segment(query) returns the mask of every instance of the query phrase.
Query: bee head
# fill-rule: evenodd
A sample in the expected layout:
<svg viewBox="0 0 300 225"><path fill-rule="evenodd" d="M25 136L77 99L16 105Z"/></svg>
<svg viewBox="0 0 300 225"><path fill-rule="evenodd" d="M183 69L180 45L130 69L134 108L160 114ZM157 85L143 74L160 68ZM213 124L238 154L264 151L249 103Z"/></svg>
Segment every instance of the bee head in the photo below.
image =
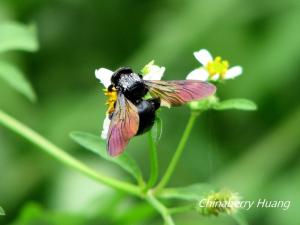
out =
<svg viewBox="0 0 300 225"><path fill-rule="evenodd" d="M113 74L111 78L111 83L115 85L117 85L122 75L126 74L130 74L134 72L133 71L130 67L122 67L118 69L113 73Z"/></svg>

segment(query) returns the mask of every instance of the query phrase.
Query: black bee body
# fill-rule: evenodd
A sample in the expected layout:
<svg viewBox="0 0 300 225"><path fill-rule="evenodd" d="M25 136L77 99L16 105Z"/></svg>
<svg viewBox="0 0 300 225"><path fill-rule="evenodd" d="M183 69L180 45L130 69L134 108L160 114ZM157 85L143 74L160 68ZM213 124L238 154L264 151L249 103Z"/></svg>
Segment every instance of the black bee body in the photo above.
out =
<svg viewBox="0 0 300 225"><path fill-rule="evenodd" d="M155 119L155 114L156 110L160 107L160 99L154 98L146 100L142 99L148 92L148 89L143 80L141 75L135 73L129 68L123 67L114 72L111 79L112 84L109 88L111 89L113 87L123 94L129 100L137 107L139 118L139 127L136 135L142 134L150 130L154 123ZM110 119L112 116L110 114Z"/></svg>
<svg viewBox="0 0 300 225"><path fill-rule="evenodd" d="M155 118L155 114L156 110L160 107L160 99L156 98L152 98L154 99L143 100L136 105L137 109L138 109L139 119L139 127L136 135L139 135L149 131L154 124Z"/></svg>

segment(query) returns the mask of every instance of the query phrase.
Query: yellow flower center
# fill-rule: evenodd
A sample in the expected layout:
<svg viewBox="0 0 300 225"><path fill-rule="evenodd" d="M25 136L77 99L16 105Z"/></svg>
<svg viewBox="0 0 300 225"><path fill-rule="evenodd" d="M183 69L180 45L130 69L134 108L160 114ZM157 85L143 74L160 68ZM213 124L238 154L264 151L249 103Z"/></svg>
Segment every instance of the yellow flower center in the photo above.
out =
<svg viewBox="0 0 300 225"><path fill-rule="evenodd" d="M111 88L113 89L109 91L108 89L103 89L105 96L107 96L108 100L107 98L106 105L108 106L107 113L108 114L110 114L115 111L113 110L115 109L114 106L117 99L117 92L115 88Z"/></svg>
<svg viewBox="0 0 300 225"><path fill-rule="evenodd" d="M211 77L217 74L218 74L223 78L227 71L229 67L229 62L225 60L222 60L222 58L218 56L212 61L208 62L208 65L207 63L206 68L210 76Z"/></svg>

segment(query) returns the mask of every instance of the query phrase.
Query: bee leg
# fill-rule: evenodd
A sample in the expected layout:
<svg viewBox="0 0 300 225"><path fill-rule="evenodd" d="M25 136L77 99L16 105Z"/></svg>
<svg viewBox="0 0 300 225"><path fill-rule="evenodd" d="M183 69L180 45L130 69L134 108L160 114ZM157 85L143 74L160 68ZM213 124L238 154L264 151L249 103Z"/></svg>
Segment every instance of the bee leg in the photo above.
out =
<svg viewBox="0 0 300 225"><path fill-rule="evenodd" d="M156 110L160 107L161 103L161 102L160 98L152 98L148 100L146 100L150 103L150 105L151 103L155 110Z"/></svg>
<svg viewBox="0 0 300 225"><path fill-rule="evenodd" d="M110 86L106 89L110 92L112 92L112 90L114 86L111 84L112 85L108 85Z"/></svg>
<svg viewBox="0 0 300 225"><path fill-rule="evenodd" d="M113 112L108 115L108 116L110 120L112 120L113 114Z"/></svg>
<svg viewBox="0 0 300 225"><path fill-rule="evenodd" d="M141 103L142 101L142 99L138 99L133 102L135 104L133 105L137 105Z"/></svg>

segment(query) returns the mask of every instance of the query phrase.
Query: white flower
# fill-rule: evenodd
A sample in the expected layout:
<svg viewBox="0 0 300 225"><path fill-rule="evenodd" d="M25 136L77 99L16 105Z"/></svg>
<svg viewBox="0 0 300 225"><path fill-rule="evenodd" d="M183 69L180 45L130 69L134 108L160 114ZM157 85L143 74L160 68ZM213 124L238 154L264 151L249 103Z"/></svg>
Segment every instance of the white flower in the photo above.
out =
<svg viewBox="0 0 300 225"><path fill-rule="evenodd" d="M110 86L111 82L111 77L113 73L114 72L105 68L101 68L96 70L95 69L95 74L96 78L100 80L100 81L104 86L106 89ZM104 139L108 138L107 137L109 127L110 123L109 115L106 115L105 120L104 118L103 126L101 134L101 138Z"/></svg>
<svg viewBox="0 0 300 225"><path fill-rule="evenodd" d="M95 75L97 79L99 79L106 89L105 90L105 94L108 98L107 102L106 103L108 106L108 112L103 122L103 126L101 134L101 138L103 139L107 139L107 136L110 124L109 114L114 110L114 101L115 103L117 97L117 93L116 90L108 91L107 89L111 84L111 78L114 72L110 70L105 68L100 68L96 70L95 71ZM142 70L143 75L144 75L143 79L148 80L160 80L162 77L164 73L165 69L165 67L160 67L156 65L154 65L154 61L151 61L150 63L145 66Z"/></svg>
<svg viewBox="0 0 300 225"><path fill-rule="evenodd" d="M109 131L110 122L111 120L109 119L109 115L106 115L105 120L104 118L103 126L101 134L101 138L103 139L107 139L108 129Z"/></svg>
<svg viewBox="0 0 300 225"><path fill-rule="evenodd" d="M160 67L154 64L154 60L153 60L149 63L142 69L143 79L148 80L161 80L162 77L165 71L165 67Z"/></svg>
<svg viewBox="0 0 300 225"><path fill-rule="evenodd" d="M193 80L209 81L211 80L215 81L221 79L219 80L226 79L232 79L242 74L242 67L238 66L235 66L229 69L229 65L228 61L224 60L223 61L221 57L217 56L214 60L211 54L205 49L201 49L200 51L194 53L195 58L199 61L202 66L202 67L198 68L194 70L189 73L186 79Z"/></svg>
<svg viewBox="0 0 300 225"><path fill-rule="evenodd" d="M108 88L108 87L111 83L111 78L113 73L114 72L105 68L101 68L96 70L95 69L95 74L96 78L100 80L100 82L106 87L104 88Z"/></svg>

